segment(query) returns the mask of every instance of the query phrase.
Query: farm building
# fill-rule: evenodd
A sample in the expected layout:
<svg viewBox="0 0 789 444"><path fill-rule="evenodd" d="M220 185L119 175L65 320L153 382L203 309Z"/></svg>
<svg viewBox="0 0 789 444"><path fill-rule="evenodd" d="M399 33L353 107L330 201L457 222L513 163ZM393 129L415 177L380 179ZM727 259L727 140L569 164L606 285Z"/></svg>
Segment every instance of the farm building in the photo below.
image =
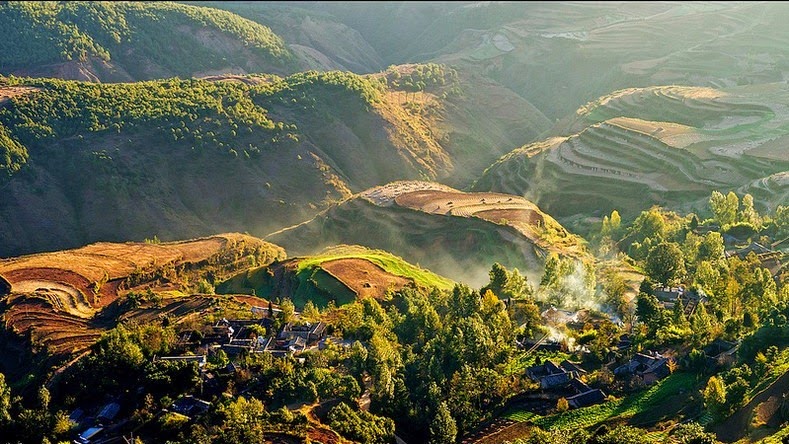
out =
<svg viewBox="0 0 789 444"><path fill-rule="evenodd" d="M527 376L535 382L539 382L542 389L548 389L562 386L571 380L577 378L581 373L587 373L575 364L565 360L559 366L549 360L542 364L531 367L526 370Z"/></svg>
<svg viewBox="0 0 789 444"><path fill-rule="evenodd" d="M206 413L211 408L211 403L207 401L196 398L190 395L186 395L176 401L170 406L170 410L176 413L191 417Z"/></svg>
<svg viewBox="0 0 789 444"><path fill-rule="evenodd" d="M573 396L566 398L570 407L575 408L579 408L601 403L606 400L606 395L599 389L590 389L588 390Z"/></svg>
<svg viewBox="0 0 789 444"><path fill-rule="evenodd" d="M647 354L641 353L636 353L631 360L615 369L614 374L620 377L639 376L643 378L644 382L649 385L669 375L668 359L656 352L647 352Z"/></svg>

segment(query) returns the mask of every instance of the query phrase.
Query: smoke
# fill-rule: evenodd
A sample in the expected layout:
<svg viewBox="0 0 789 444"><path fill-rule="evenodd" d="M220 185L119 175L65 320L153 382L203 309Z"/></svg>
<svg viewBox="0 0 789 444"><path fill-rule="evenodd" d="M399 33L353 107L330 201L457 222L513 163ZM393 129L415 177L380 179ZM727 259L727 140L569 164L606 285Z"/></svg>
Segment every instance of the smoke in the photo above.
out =
<svg viewBox="0 0 789 444"><path fill-rule="evenodd" d="M594 266L572 258L559 259L556 271L557 275L539 289L538 296L546 302L558 307L572 310L587 309L601 311L602 294L597 288Z"/></svg>

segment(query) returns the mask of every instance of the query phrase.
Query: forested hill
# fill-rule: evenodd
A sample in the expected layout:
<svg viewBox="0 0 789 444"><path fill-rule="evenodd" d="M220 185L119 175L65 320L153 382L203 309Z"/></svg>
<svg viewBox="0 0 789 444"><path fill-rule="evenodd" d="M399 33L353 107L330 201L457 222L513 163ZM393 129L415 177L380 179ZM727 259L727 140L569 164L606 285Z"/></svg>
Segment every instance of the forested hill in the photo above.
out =
<svg viewBox="0 0 789 444"><path fill-rule="evenodd" d="M301 221L329 203L379 183L402 177L435 177L452 166L448 154L429 135L420 122L386 99L386 86L380 81L342 72L321 73L309 72L282 78L274 76L235 76L206 80L167 80L114 84L0 77L0 193L0 230L3 247L0 256L78 245L87 241L141 239L155 234L164 239L210 234L228 227L263 234Z"/></svg>
<svg viewBox="0 0 789 444"><path fill-rule="evenodd" d="M285 73L295 71L295 60L282 39L266 27L228 12L210 8L171 3L129 2L3 2L0 6L0 74L34 75L97 81L131 81L176 76L184 77L206 75L216 72L262 72Z"/></svg>

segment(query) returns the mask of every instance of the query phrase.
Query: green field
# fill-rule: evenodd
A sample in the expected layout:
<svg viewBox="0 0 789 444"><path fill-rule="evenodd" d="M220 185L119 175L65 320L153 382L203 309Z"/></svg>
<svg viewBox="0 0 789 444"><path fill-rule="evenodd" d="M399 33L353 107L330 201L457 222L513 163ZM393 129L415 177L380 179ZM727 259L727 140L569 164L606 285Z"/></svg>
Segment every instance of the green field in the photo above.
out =
<svg viewBox="0 0 789 444"><path fill-rule="evenodd" d="M454 286L454 282L425 269L419 268L392 254L382 250L374 250L356 246L339 246L331 249L322 254L305 258L299 262L299 272L305 269L318 266L324 262L339 259L363 259L373 263L392 274L413 280L417 285L425 287L434 287L447 290Z"/></svg>
<svg viewBox="0 0 789 444"><path fill-rule="evenodd" d="M297 307L303 307L309 300L319 307L326 307L332 300L337 306L353 302L356 298L356 293L319 266L325 262L340 259L362 259L377 265L390 274L413 280L416 285L423 287L434 287L445 290L451 289L454 284L451 280L410 264L398 257L384 251L354 246L341 246L330 249L319 255L299 258L295 271L289 278L291 291L287 295ZM275 280L270 267L259 267L233 277L217 286L217 293L251 293L264 298L281 295L283 282Z"/></svg>
<svg viewBox="0 0 789 444"><path fill-rule="evenodd" d="M621 399L597 405L542 417L537 416L532 413L523 411L511 411L504 416L517 421L530 420L542 428L547 430L564 429L591 428L615 419L626 420L631 423L637 422L642 424L660 420L659 415L674 413L676 406L672 399L679 394L692 392L696 388L697 383L694 375L686 373L674 373L647 390Z"/></svg>

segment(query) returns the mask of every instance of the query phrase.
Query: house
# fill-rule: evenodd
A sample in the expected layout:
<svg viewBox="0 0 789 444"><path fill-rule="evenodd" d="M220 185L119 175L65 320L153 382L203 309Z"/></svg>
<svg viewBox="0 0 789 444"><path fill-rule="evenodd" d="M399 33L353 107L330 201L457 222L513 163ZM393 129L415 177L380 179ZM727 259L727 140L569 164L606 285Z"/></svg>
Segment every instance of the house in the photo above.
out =
<svg viewBox="0 0 789 444"><path fill-rule="evenodd" d="M601 403L606 400L606 394L599 389L591 389L589 390L566 398L570 407L575 408L579 408Z"/></svg>
<svg viewBox="0 0 789 444"><path fill-rule="evenodd" d="M534 381L540 383L541 389L549 389L559 387L567 383L571 380L578 377L579 373L562 367L549 360L542 364L531 367L526 370L527 376Z"/></svg>
<svg viewBox="0 0 789 444"><path fill-rule="evenodd" d="M307 342L311 344L319 341L325 337L327 324L321 321L313 325L308 334Z"/></svg>
<svg viewBox="0 0 789 444"><path fill-rule="evenodd" d="M734 364L736 361L736 354L739 347L738 343L723 340L718 338L703 349L707 360L707 365L712 368Z"/></svg>
<svg viewBox="0 0 789 444"><path fill-rule="evenodd" d="M229 342L233 337L235 330L229 325L220 324L223 322L219 320L219 323L211 328L204 336L203 341L204 344L223 344Z"/></svg>
<svg viewBox="0 0 789 444"><path fill-rule="evenodd" d="M621 377L636 376L642 377L647 386L667 376L671 373L668 366L668 359L656 352L649 352L647 353L636 353L631 360L614 370L614 374Z"/></svg>
<svg viewBox="0 0 789 444"><path fill-rule="evenodd" d="M777 276L782 268L782 264L780 260L781 256L780 252L756 242L753 242L746 247L734 250L729 250L725 252L725 257L728 259L736 256L744 261L751 253L755 254L763 267L768 269L773 277Z"/></svg>
<svg viewBox="0 0 789 444"><path fill-rule="evenodd" d="M287 344L288 351L295 353L299 353L304 351L306 347L307 343L305 339L300 336L296 336L291 339Z"/></svg>
<svg viewBox="0 0 789 444"><path fill-rule="evenodd" d="M629 349L632 345L632 340L629 334L622 334L619 338L619 339L616 346L617 350L621 351Z"/></svg>
<svg viewBox="0 0 789 444"><path fill-rule="evenodd" d="M81 433L73 442L75 444L88 444L92 442L96 437L104 431L103 427L91 427Z"/></svg>
<svg viewBox="0 0 789 444"><path fill-rule="evenodd" d="M558 365L567 372L572 373L578 376L588 373L576 363L570 361L565 359Z"/></svg>
<svg viewBox="0 0 789 444"><path fill-rule="evenodd" d="M79 424L83 418L84 418L85 414L84 410L81 408L77 408L71 412L69 416L69 420L74 423Z"/></svg>
<svg viewBox="0 0 789 444"><path fill-rule="evenodd" d="M121 407L118 403L113 402L104 406L100 412L97 416L97 420L104 422L110 422L116 417L119 412Z"/></svg>
<svg viewBox="0 0 789 444"><path fill-rule="evenodd" d="M195 398L190 395L186 395L173 403L170 407L171 411L190 417L194 417L206 413L210 408L212 404L210 402Z"/></svg>
<svg viewBox="0 0 789 444"><path fill-rule="evenodd" d="M553 306L552 306L541 313L541 317L547 324L558 325L565 325L569 323L577 323L579 320L579 315L582 313L577 311L560 310Z"/></svg>

